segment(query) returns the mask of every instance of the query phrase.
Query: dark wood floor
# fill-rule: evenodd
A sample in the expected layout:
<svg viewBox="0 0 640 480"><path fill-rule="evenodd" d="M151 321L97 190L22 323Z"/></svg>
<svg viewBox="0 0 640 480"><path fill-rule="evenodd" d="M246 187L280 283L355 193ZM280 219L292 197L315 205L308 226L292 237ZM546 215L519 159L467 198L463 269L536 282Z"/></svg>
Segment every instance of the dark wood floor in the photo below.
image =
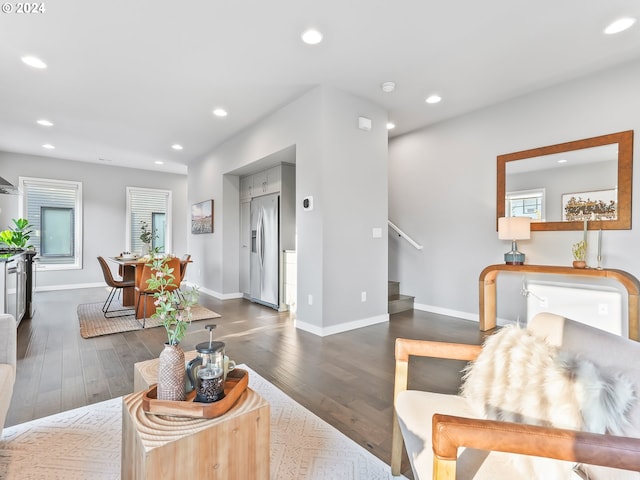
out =
<svg viewBox="0 0 640 480"><path fill-rule="evenodd" d="M225 342L227 355L239 363L245 363L300 403L387 463L390 459L392 418L393 352L395 338L400 337L471 343L480 343L483 337L476 322L417 311L394 314L389 322L322 338L295 328L294 319L289 315L241 299L221 301L202 294L199 303L223 315L216 322L215 338ZM38 292L35 299L36 313L32 319L23 320L18 330L18 357L17 378L6 427L69 409L128 394L133 391L133 366L136 362L158 357L167 336L163 328L154 328L88 339L80 337L76 309L78 304L101 301L107 296L104 288ZM409 388L425 388L440 392L457 392L461 366L460 362L412 359ZM209 338L204 326L212 321L193 322L181 344L186 351ZM405 458L402 469L411 477L409 466Z"/></svg>

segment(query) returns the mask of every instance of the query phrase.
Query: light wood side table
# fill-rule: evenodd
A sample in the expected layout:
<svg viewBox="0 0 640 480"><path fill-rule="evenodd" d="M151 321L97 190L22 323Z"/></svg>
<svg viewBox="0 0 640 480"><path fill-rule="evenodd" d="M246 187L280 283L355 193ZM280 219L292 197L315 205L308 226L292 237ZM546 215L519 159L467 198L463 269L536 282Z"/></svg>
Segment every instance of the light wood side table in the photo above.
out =
<svg viewBox="0 0 640 480"><path fill-rule="evenodd" d="M225 414L215 419L205 419L147 414L142 408L143 389L123 397L122 441L122 455L121 478L125 480L154 480L183 478L188 479L230 480L245 479L267 480L270 476L270 408L268 402L251 389L246 389L236 404Z"/></svg>
<svg viewBox="0 0 640 480"><path fill-rule="evenodd" d="M628 324L629 338L637 341L640 340L640 281L630 273L621 270L611 269L597 269L593 268L579 269L571 267L540 265L518 265L498 264L486 267L481 273L479 279L479 316L480 330L484 331L496 328L496 276L501 272L564 275L562 276L579 276L597 278L608 278L616 280L626 288L628 295Z"/></svg>

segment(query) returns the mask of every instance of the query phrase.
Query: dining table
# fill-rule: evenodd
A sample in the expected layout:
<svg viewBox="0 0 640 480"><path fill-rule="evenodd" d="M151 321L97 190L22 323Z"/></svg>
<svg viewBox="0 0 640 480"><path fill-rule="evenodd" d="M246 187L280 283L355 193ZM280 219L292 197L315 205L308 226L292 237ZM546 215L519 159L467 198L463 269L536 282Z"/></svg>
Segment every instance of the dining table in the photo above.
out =
<svg viewBox="0 0 640 480"><path fill-rule="evenodd" d="M141 278L144 265L150 261L148 257L134 257L110 256L109 259L119 265L119 273L124 281L133 280L136 286L140 283ZM139 319L144 318L144 304L142 301L138 306L138 299L139 295L135 287L125 287L122 293L122 303L124 307L136 308L135 317ZM154 297L147 296L145 299L147 316L151 316L155 312ZM188 263L192 263L191 259L187 260L181 259L181 271ZM176 282L180 284L180 274L176 271Z"/></svg>

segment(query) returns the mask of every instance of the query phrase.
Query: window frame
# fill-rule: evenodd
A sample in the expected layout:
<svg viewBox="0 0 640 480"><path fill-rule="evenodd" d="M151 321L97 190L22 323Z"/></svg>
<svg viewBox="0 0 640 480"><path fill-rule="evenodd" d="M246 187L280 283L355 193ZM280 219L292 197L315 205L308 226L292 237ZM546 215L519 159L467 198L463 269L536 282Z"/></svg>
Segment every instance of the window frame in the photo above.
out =
<svg viewBox="0 0 640 480"><path fill-rule="evenodd" d="M533 198L540 198L540 217L542 218L537 219L527 215L519 215L532 218L532 222L542 222L546 221L546 188L541 188L513 191L507 192L505 196L505 216L512 216L511 202L514 200L519 200Z"/></svg>

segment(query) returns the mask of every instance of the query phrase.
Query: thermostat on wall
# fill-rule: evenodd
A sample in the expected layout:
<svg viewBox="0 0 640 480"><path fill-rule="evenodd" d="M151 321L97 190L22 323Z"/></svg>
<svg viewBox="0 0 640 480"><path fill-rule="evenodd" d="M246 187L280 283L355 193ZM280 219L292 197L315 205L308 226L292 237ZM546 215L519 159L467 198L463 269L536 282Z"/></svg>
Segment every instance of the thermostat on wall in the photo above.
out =
<svg viewBox="0 0 640 480"><path fill-rule="evenodd" d="M308 196L303 198L303 210L308 211L313 210L313 198L312 196Z"/></svg>

